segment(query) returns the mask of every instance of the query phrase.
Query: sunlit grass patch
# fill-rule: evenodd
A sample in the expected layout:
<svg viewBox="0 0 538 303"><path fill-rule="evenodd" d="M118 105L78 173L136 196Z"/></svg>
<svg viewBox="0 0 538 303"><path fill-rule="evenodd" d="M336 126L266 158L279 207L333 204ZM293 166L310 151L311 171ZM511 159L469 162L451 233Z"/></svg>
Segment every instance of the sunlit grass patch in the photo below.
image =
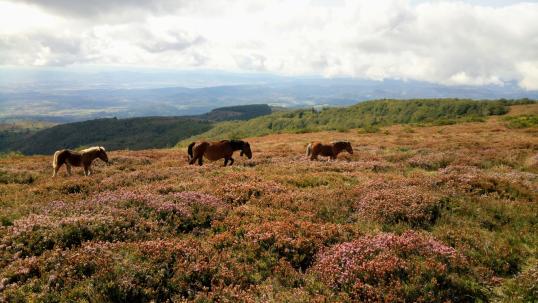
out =
<svg viewBox="0 0 538 303"><path fill-rule="evenodd" d="M11 171L0 169L0 184L11 184L9 183L18 184L32 184L36 180L37 176L34 174L27 171Z"/></svg>
<svg viewBox="0 0 538 303"><path fill-rule="evenodd" d="M538 115L521 115L519 116L508 116L503 119L507 122L506 123L507 127L512 128L518 129L525 128L533 128L538 127Z"/></svg>

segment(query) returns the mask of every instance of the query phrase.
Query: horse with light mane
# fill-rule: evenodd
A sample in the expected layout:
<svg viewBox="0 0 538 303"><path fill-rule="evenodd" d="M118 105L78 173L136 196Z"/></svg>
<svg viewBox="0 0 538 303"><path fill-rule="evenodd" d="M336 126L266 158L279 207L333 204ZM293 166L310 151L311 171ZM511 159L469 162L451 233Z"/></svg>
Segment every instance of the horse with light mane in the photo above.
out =
<svg viewBox="0 0 538 303"><path fill-rule="evenodd" d="M62 150L59 150L54 153L52 165L53 167L53 178L57 175L58 171L63 164L65 163L68 174L71 175L71 166L80 167L84 167L84 176L88 176L92 173L91 166L94 159L99 158L106 163L108 163L108 157L104 147L95 146L97 147L92 147L79 151L79 152L66 149Z"/></svg>
<svg viewBox="0 0 538 303"><path fill-rule="evenodd" d="M307 157L310 157L310 160L317 160L318 155L329 157L329 159L336 159L339 153L345 150L350 154L353 154L353 150L349 141L336 141L329 144L323 144L320 142L313 142L308 144L306 152Z"/></svg>
<svg viewBox="0 0 538 303"><path fill-rule="evenodd" d="M189 164L194 164L197 160L199 165L203 165L203 157L211 161L215 161L224 158L224 166L228 165L228 161L231 166L234 162L232 156L235 151L240 150L240 156L246 155L250 160L252 157L252 153L248 142L240 140L224 140L220 141L210 142L205 141L201 142L193 142L189 144L188 148Z"/></svg>

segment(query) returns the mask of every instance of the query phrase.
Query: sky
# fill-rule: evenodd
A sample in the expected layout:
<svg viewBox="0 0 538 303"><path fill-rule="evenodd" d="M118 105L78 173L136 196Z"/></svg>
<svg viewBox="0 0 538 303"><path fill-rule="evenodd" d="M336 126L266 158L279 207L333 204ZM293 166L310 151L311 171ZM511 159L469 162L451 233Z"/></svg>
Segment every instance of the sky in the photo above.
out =
<svg viewBox="0 0 538 303"><path fill-rule="evenodd" d="M538 90L538 1L476 0L470 1L378 0L295 0L291 1L245 0L105 0L83 1L61 0L0 0L0 67L19 68L60 68L71 69L93 67L121 68L125 67L185 70L217 70L238 72L260 72L291 76L316 75L327 77L350 77L375 80L392 79L425 81L448 85L501 85L512 80L525 90Z"/></svg>

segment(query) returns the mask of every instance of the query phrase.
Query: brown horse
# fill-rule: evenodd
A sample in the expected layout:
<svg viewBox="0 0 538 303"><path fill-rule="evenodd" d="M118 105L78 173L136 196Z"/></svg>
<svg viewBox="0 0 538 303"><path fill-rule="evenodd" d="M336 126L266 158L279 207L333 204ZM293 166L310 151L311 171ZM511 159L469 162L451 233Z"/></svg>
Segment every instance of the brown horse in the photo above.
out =
<svg viewBox="0 0 538 303"><path fill-rule="evenodd" d="M209 142L192 142L188 147L189 164L194 164L197 160L199 165L203 165L203 157L204 157L211 161L215 161L224 158L224 165L225 167L230 160L230 165L234 164L234 159L232 157L234 151L241 150L240 156L246 155L250 159L252 158L252 154L249 143L241 140L221 140L223 141Z"/></svg>
<svg viewBox="0 0 538 303"><path fill-rule="evenodd" d="M317 160L318 155L329 157L329 159L336 159L339 153L344 150L348 152L349 154L353 154L353 150L349 141L337 141L327 145L319 142L313 142L308 144L306 153L307 157L310 157L310 160Z"/></svg>
<svg viewBox="0 0 538 303"><path fill-rule="evenodd" d="M81 165L84 169L84 175L89 176L92 172L91 168L91 164L94 159L99 158L104 162L108 163L108 157L104 148L97 146L95 147L88 148L78 152L65 149L57 151L54 153L52 165L53 167L53 177L56 176L58 171L63 164L66 164L66 168L69 175L71 175L71 166L80 167Z"/></svg>

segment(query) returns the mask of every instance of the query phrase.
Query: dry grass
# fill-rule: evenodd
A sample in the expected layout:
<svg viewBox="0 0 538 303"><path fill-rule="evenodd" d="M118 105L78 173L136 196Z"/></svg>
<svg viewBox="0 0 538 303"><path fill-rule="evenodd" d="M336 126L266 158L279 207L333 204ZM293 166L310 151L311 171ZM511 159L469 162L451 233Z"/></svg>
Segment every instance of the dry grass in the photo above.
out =
<svg viewBox="0 0 538 303"><path fill-rule="evenodd" d="M538 113L538 104L528 104L524 105L517 105L511 106L509 111L507 114L508 116L529 115L537 115Z"/></svg>
<svg viewBox="0 0 538 303"><path fill-rule="evenodd" d="M186 151L178 149L110 152L111 165L95 162L93 177L83 177L81 169L75 170L76 176L52 178L51 157L10 155L0 158L0 301L166 301L351 301L367 298L377 301L444 301L508 300L506 296L537 299L527 280L535 275L538 241L538 203L538 134L531 129L508 129L500 119L491 118L487 122L431 127L396 126L383 128L377 133L361 133L357 131L275 135L248 139L255 155L251 161L237 156L234 167L222 167L222 161L206 164L201 167L187 165ZM308 161L304 155L306 145L313 140L331 141L350 140L356 152L352 155L342 154L337 161ZM354 264L352 270L337 272L342 258ZM346 254L346 248L376 249L359 255ZM528 106L515 106L514 112L526 111ZM326 262L331 263L332 272L323 271ZM420 240L411 243L405 239L410 235ZM515 281L527 281L525 288ZM390 295L384 296L385 289L391 289Z"/></svg>

